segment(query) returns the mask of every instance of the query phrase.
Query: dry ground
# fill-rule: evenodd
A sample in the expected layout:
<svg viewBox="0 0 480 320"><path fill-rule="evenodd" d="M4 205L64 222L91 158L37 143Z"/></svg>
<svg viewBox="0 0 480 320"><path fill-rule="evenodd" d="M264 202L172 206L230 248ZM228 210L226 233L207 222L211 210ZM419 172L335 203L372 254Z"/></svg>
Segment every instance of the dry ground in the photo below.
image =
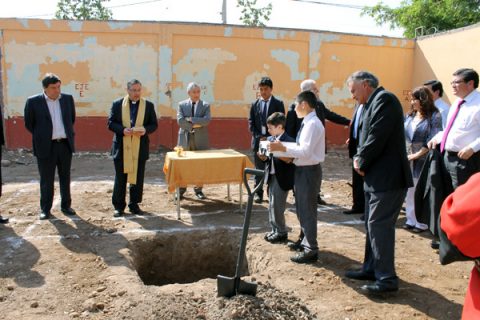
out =
<svg viewBox="0 0 480 320"><path fill-rule="evenodd" d="M350 206L351 191L349 185L350 163L343 149L329 151L324 168L323 194L329 205L318 207L318 236L321 253L318 262L312 265L295 265L288 260L292 253L285 246L266 243L262 237L268 229L267 203L254 206L247 253L249 275L244 279L254 279L260 284L257 297L240 296L230 299L216 298L216 273L232 276L243 219L238 202L238 188L233 188L233 202L226 200L226 186L205 186L206 201L195 201L190 190L182 204L182 219L178 222L172 197L167 193L162 171L164 152L153 154L147 168L143 207L149 214L142 217L128 216L116 219L112 217L111 197L113 186L113 164L107 154L77 154L74 158L72 172L73 205L78 214L75 218L66 217L60 212L57 186L52 220L38 221L39 189L36 162L29 152L3 152L8 166L3 168L4 193L0 201L0 212L11 219L11 223L0 228L0 319L306 319L459 319L471 263L457 263L447 266L439 265L437 253L430 249L428 234L415 235L400 228L405 218L401 215L397 225L396 262L401 288L397 294L378 298L367 297L360 292L361 282L347 279L343 275L346 269L358 266L362 259L365 238L363 225L357 216L345 216L341 211ZM295 239L299 230L290 195L286 220L292 229L290 238Z"/></svg>

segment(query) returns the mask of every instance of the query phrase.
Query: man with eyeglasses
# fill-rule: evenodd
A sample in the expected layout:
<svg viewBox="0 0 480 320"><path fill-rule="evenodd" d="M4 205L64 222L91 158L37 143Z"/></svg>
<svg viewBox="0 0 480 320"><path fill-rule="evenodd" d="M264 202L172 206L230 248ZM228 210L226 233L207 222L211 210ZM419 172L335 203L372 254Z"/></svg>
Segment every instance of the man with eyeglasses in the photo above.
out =
<svg viewBox="0 0 480 320"><path fill-rule="evenodd" d="M452 105L449 111L445 128L431 139L428 144L428 148L432 149L440 145L440 151L443 153L445 166L451 178L453 190L467 181L470 176L480 171L480 92L477 90L479 82L479 75L475 70L467 68L462 68L453 73L453 79L451 83L454 95L459 98Z"/></svg>

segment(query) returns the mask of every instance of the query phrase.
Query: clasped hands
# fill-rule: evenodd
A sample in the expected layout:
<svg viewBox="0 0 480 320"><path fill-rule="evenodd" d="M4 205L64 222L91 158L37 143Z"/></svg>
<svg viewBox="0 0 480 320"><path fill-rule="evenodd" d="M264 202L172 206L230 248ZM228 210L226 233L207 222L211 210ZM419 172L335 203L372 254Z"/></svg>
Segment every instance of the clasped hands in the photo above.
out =
<svg viewBox="0 0 480 320"><path fill-rule="evenodd" d="M144 127L136 127L132 128L124 128L123 132L124 136L141 136L145 135L146 131Z"/></svg>

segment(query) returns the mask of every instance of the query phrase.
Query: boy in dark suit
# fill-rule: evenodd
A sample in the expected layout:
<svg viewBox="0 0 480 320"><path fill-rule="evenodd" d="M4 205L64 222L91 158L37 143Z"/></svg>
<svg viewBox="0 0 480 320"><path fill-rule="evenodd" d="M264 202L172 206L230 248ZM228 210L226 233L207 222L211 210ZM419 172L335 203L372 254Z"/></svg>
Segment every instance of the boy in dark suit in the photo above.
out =
<svg viewBox="0 0 480 320"><path fill-rule="evenodd" d="M265 235L265 240L272 243L278 243L286 241L288 236L288 232L286 227L284 214L288 192L289 190L293 189L294 181L294 174L295 166L293 163L293 158L282 158L270 156L268 157L259 150L258 156L261 160L266 162L265 170L266 174L266 182L268 183L269 199L269 221L273 230ZM267 120L268 132L272 135L266 139L271 142L276 141L294 142L296 141L285 133L285 126L286 118L284 114L279 112L274 112Z"/></svg>
<svg viewBox="0 0 480 320"><path fill-rule="evenodd" d="M259 148L259 144L261 140L266 140L269 135L267 128L266 120L272 113L277 112L285 113L284 105L282 101L277 99L272 95L273 83L269 77L263 77L258 84L260 96L256 101L251 104L250 113L248 121L249 125L249 129L252 134L252 140L251 144L254 155L255 169L265 170L265 163L259 159L257 155L257 152ZM257 203L262 203L263 199L263 189L259 189L255 195L254 201ZM258 175L256 178L256 186L262 180Z"/></svg>

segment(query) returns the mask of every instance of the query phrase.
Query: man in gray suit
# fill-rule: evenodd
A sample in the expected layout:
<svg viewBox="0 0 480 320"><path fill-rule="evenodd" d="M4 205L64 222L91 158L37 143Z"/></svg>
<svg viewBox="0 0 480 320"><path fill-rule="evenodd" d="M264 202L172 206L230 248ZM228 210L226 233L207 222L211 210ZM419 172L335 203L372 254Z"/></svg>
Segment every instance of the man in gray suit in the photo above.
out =
<svg viewBox="0 0 480 320"><path fill-rule="evenodd" d="M177 122L179 126L178 146L182 146L184 150L205 150L209 148L208 129L208 125L211 119L210 106L208 103L200 99L200 86L192 81L187 87L187 92L190 98L179 103L177 114ZM202 187L197 185L194 189L197 198L201 200L206 198L202 191ZM180 197L182 198L187 188L180 188Z"/></svg>
<svg viewBox="0 0 480 320"><path fill-rule="evenodd" d="M364 177L366 242L364 260L362 269L347 271L346 277L359 280L370 280L375 282L360 287L363 291L375 294L398 290L398 278L395 272L394 261L395 235L395 224L406 195L407 188L413 186L411 171L409 167L405 145L405 136L403 124L403 110L398 98L393 94L378 86L378 79L371 73L364 71L359 71L352 74L347 81L352 96L358 103L364 105L364 109L358 124L358 149L353 158L353 166L357 173Z"/></svg>

